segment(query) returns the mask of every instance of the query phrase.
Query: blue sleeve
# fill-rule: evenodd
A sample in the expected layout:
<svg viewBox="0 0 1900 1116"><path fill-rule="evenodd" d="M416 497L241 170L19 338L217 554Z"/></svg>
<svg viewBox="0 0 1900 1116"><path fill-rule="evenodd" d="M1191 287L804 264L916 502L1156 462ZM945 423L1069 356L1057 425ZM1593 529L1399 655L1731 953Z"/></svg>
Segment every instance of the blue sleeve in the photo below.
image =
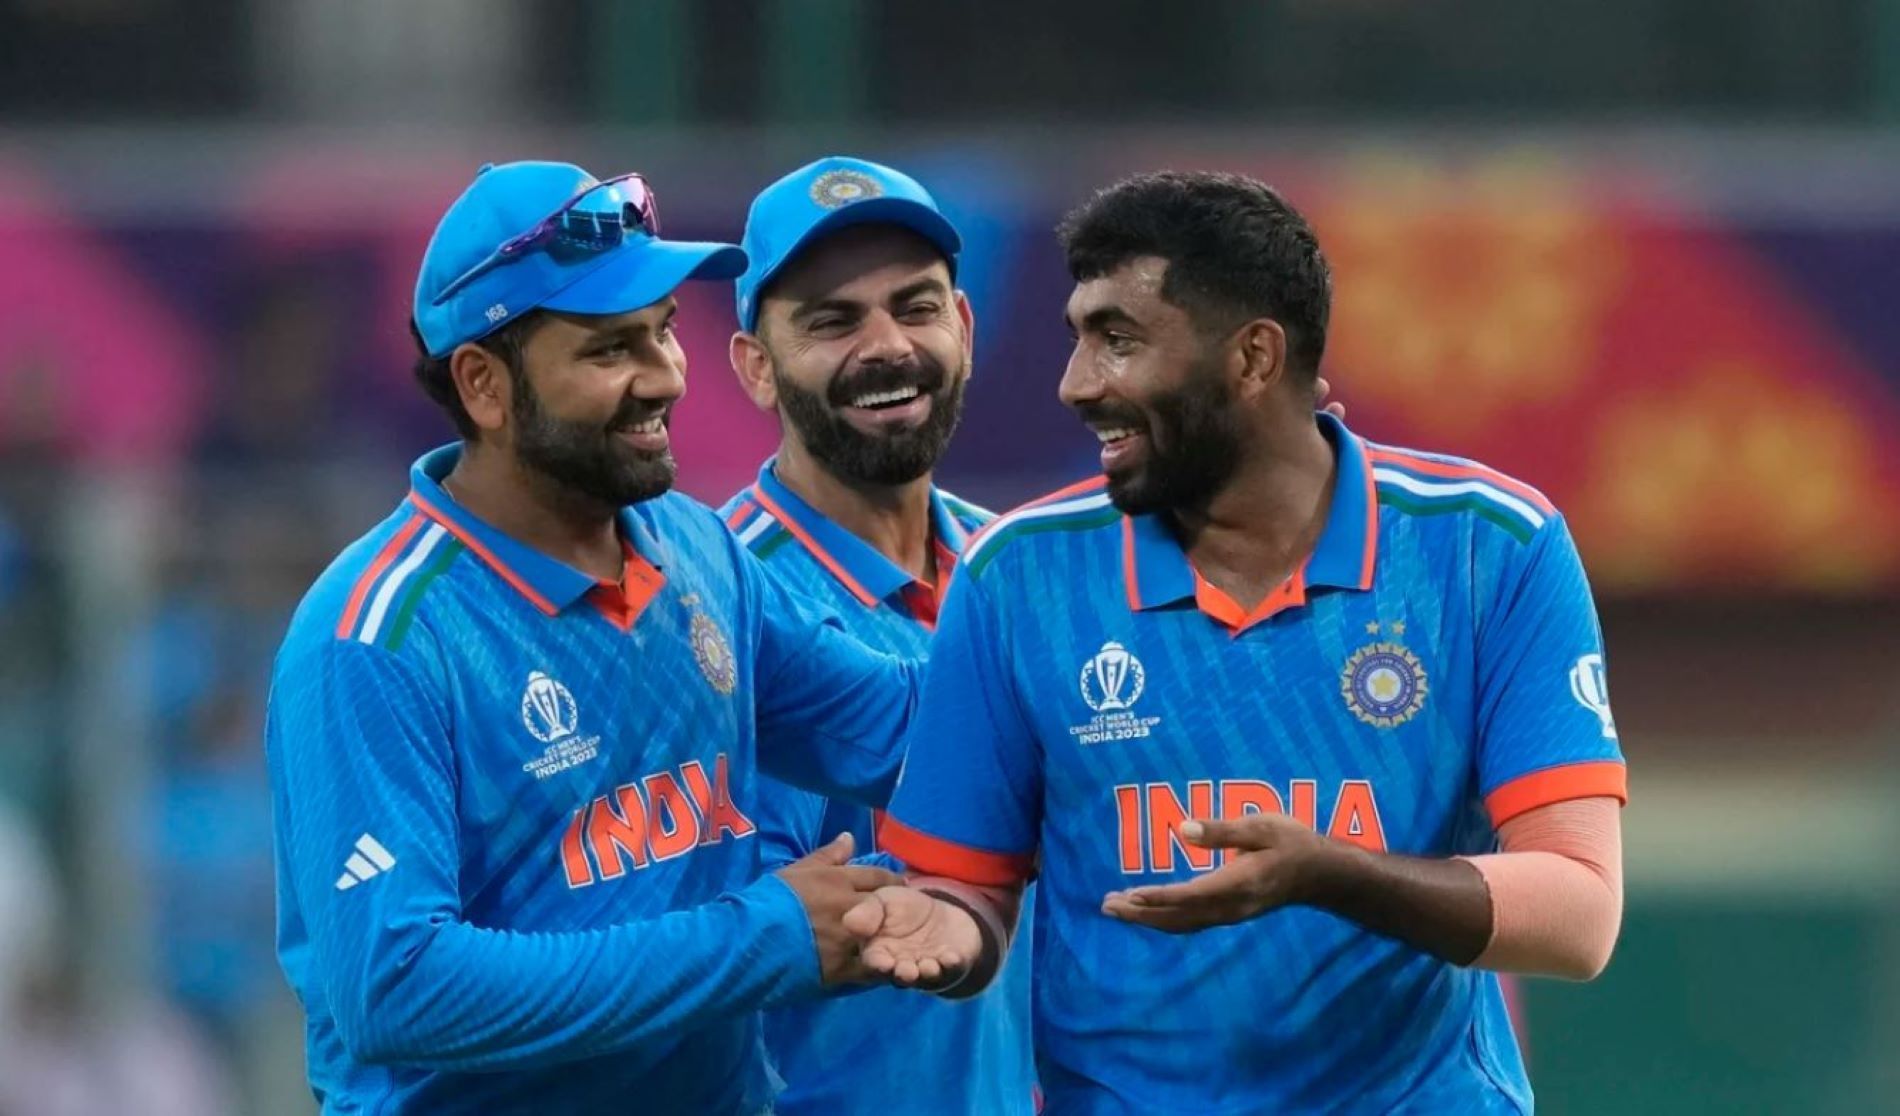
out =
<svg viewBox="0 0 1900 1116"><path fill-rule="evenodd" d="M838 834L828 829L828 821L834 813L864 815L864 808L848 803L837 803L766 777L761 782L753 816L758 825L761 863L764 870L774 870L813 852ZM902 872L903 867L895 858L875 850L872 837L858 836L857 847L861 854L852 863L880 867ZM851 827L855 834L870 827L861 823Z"/></svg>
<svg viewBox="0 0 1900 1116"><path fill-rule="evenodd" d="M760 780L753 816L758 826L761 862L765 870L775 869L809 854L819 847L826 802L822 797L770 778L764 778Z"/></svg>
<svg viewBox="0 0 1900 1116"><path fill-rule="evenodd" d="M1028 879L1039 842L1042 805L1041 747L1022 709L999 616L984 582L961 571L951 583L931 646L921 707L909 741L909 755L880 838L882 846L915 870L991 886L1008 886Z"/></svg>
<svg viewBox="0 0 1900 1116"><path fill-rule="evenodd" d="M916 709L920 665L875 651L847 633L835 614L821 613L765 572L756 558L736 545L743 573L760 603L755 702L760 767L770 775L819 794L880 808L887 803L901 764L904 734Z"/></svg>
<svg viewBox="0 0 1900 1116"><path fill-rule="evenodd" d="M1603 641L1593 599L1577 549L1562 518L1552 516L1525 545L1505 541L1490 601L1479 618L1477 641L1478 747L1479 787L1495 823L1552 802L1601 795L1625 798L1625 772L1606 687Z"/></svg>
<svg viewBox="0 0 1900 1116"><path fill-rule="evenodd" d="M787 886L770 875L712 903L595 931L522 933L470 925L460 913L457 767L443 685L425 663L353 641L331 641L284 655L274 682L266 728L281 861L309 939L304 982L327 1004L345 1046L358 1061L441 1070L519 1069L596 1056L820 990L816 951L802 906Z"/></svg>

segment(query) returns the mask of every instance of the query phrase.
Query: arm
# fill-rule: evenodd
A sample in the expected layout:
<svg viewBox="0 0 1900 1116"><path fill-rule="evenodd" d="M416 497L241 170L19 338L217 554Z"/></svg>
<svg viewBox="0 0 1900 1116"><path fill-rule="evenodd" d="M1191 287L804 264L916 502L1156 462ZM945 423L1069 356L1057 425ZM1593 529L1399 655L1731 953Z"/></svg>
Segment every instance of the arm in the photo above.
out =
<svg viewBox="0 0 1900 1116"><path fill-rule="evenodd" d="M921 666L874 651L845 632L837 618L791 592L761 568L756 558L734 542L742 574L759 606L755 695L760 765L769 775L821 795L879 808L887 803L902 763L904 735L916 708Z"/></svg>
<svg viewBox="0 0 1900 1116"><path fill-rule="evenodd" d="M1334 847L1315 877L1309 903L1454 963L1499 971L1592 980L1606 968L1618 934L1623 903L1619 804L1614 798L1596 797L1542 805L1508 821L1500 830L1501 852L1466 859L1438 860L1378 855L1342 842L1327 841Z"/></svg>
<svg viewBox="0 0 1900 1116"><path fill-rule="evenodd" d="M1041 833L1041 748L1018 700L1005 641L984 581L960 573L949 588L926 672L923 698L903 775L880 833L880 842L915 871L910 889L887 889L852 914L863 921L852 928L869 938L864 953L866 964L905 985L917 985L954 999L977 993L998 973L1011 942L1024 886L1031 875Z"/></svg>
<svg viewBox="0 0 1900 1116"><path fill-rule="evenodd" d="M1182 835L1202 846L1244 850L1224 867L1188 883L1112 893L1104 902L1105 914L1176 934L1244 921L1291 904L1320 908L1455 964L1581 979L1593 979L1607 963L1621 917L1620 821L1615 799L1600 797L1554 803L1530 810L1502 827L1503 851L1469 859L1430 859L1381 854L1318 834L1284 815L1257 815L1233 821L1189 823Z"/></svg>
<svg viewBox="0 0 1900 1116"><path fill-rule="evenodd" d="M752 814L758 826L759 853L762 866L768 870L790 863L818 848L826 799L771 779L760 779Z"/></svg>
<svg viewBox="0 0 1900 1116"><path fill-rule="evenodd" d="M773 780L762 780L752 816L758 824L761 864L767 870L775 869L812 854L827 843L825 836L829 820L838 814L850 815L863 812L854 804L835 802ZM904 866L890 855L873 849L852 859L851 863L902 872ZM856 827L840 826L833 837L846 832L856 833Z"/></svg>
<svg viewBox="0 0 1900 1116"><path fill-rule="evenodd" d="M1620 831L1616 808L1624 796L1624 772L1603 681L1600 634L1583 569L1561 520L1553 517L1529 543L1501 554L1497 593L1488 601L1479 625L1477 775L1504 851L1471 859L1378 855L1319 835L1279 814L1190 823L1182 834L1199 845L1245 850L1225 866L1187 883L1112 893L1103 901L1105 914L1158 929L1186 932L1245 920L1289 904L1314 905L1454 963L1588 979L1602 970L1613 947L1621 910Z"/></svg>
<svg viewBox="0 0 1900 1116"><path fill-rule="evenodd" d="M1490 891L1493 915L1489 938L1475 965L1501 971L1540 973L1578 980L1591 980L1606 968L1618 936L1623 904L1620 810L1615 798L1599 797L1550 804L1511 819L1500 828L1502 852L1471 858Z"/></svg>
<svg viewBox="0 0 1900 1116"><path fill-rule="evenodd" d="M268 734L285 878L309 932L307 989L327 1006L351 1055L363 1062L458 1070L520 1068L582 1058L659 1039L705 1020L733 1016L819 988L812 926L789 884L773 876L702 906L597 930L550 933L517 932L471 925L461 917L456 762L441 690L415 662L372 646L340 640L288 658L279 671L271 701ZM394 861L375 877L341 888L338 875L365 833Z"/></svg>

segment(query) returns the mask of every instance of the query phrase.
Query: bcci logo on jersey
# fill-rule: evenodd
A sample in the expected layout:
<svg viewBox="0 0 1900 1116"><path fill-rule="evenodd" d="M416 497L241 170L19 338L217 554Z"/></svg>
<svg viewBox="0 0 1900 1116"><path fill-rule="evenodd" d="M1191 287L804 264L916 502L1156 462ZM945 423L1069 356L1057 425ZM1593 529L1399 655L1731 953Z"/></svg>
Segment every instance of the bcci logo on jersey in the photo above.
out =
<svg viewBox="0 0 1900 1116"><path fill-rule="evenodd" d="M520 710L523 724L528 732L547 747L541 756L523 765L523 770L543 779L593 759L598 755L599 736L577 737L578 709L572 693L564 684L542 672L531 672L521 699Z"/></svg>
<svg viewBox="0 0 1900 1116"><path fill-rule="evenodd" d="M1145 690L1145 669L1138 658L1117 641L1107 641L1097 654L1083 663L1079 679L1080 696L1096 715L1086 723L1069 727L1071 732L1084 746L1108 741L1146 738L1160 717L1138 717L1130 711Z"/></svg>
<svg viewBox="0 0 1900 1116"><path fill-rule="evenodd" d="M716 623L703 613L695 612L690 623L689 640L697 662L704 676L716 692L722 695L729 695L735 690L737 678L736 660L730 646Z"/></svg>
<svg viewBox="0 0 1900 1116"><path fill-rule="evenodd" d="M1361 721L1380 728L1393 728L1410 720L1420 711L1430 690L1425 670L1417 656L1402 644L1391 641L1380 641L1363 646L1349 658L1341 674L1341 692L1348 707Z"/></svg>

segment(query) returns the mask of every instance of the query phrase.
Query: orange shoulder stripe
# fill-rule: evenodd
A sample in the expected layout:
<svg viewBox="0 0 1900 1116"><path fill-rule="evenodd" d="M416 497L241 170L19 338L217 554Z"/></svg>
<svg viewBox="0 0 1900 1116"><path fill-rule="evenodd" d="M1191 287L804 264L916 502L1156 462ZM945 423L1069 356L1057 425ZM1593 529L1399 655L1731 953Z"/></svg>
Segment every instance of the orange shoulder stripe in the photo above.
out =
<svg viewBox="0 0 1900 1116"><path fill-rule="evenodd" d="M1512 818L1544 805L1586 797L1612 797L1627 804L1627 769L1623 762L1611 760L1572 763L1532 772L1505 783L1485 796L1485 804L1494 825L1501 825Z"/></svg>

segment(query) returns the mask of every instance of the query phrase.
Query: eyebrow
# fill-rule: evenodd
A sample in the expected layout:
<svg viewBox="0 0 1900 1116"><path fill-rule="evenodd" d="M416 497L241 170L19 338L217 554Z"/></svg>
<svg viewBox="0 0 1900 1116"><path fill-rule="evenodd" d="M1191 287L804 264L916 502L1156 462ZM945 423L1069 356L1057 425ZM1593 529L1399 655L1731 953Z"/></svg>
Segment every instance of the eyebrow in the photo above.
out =
<svg viewBox="0 0 1900 1116"><path fill-rule="evenodd" d="M794 309L790 316L792 322L802 322L827 311L846 313L858 311L864 305L856 300L840 298L822 298L801 304Z"/></svg>
<svg viewBox="0 0 1900 1116"><path fill-rule="evenodd" d="M892 302L903 302L921 295L928 294L948 295L949 289L941 280L933 276L927 276L898 289L891 297Z"/></svg>
<svg viewBox="0 0 1900 1116"><path fill-rule="evenodd" d="M1117 325L1139 328L1141 323L1120 307L1110 306L1098 308L1089 312L1082 320L1079 329L1098 333ZM1064 312L1064 325L1072 330L1077 328L1068 314Z"/></svg>

